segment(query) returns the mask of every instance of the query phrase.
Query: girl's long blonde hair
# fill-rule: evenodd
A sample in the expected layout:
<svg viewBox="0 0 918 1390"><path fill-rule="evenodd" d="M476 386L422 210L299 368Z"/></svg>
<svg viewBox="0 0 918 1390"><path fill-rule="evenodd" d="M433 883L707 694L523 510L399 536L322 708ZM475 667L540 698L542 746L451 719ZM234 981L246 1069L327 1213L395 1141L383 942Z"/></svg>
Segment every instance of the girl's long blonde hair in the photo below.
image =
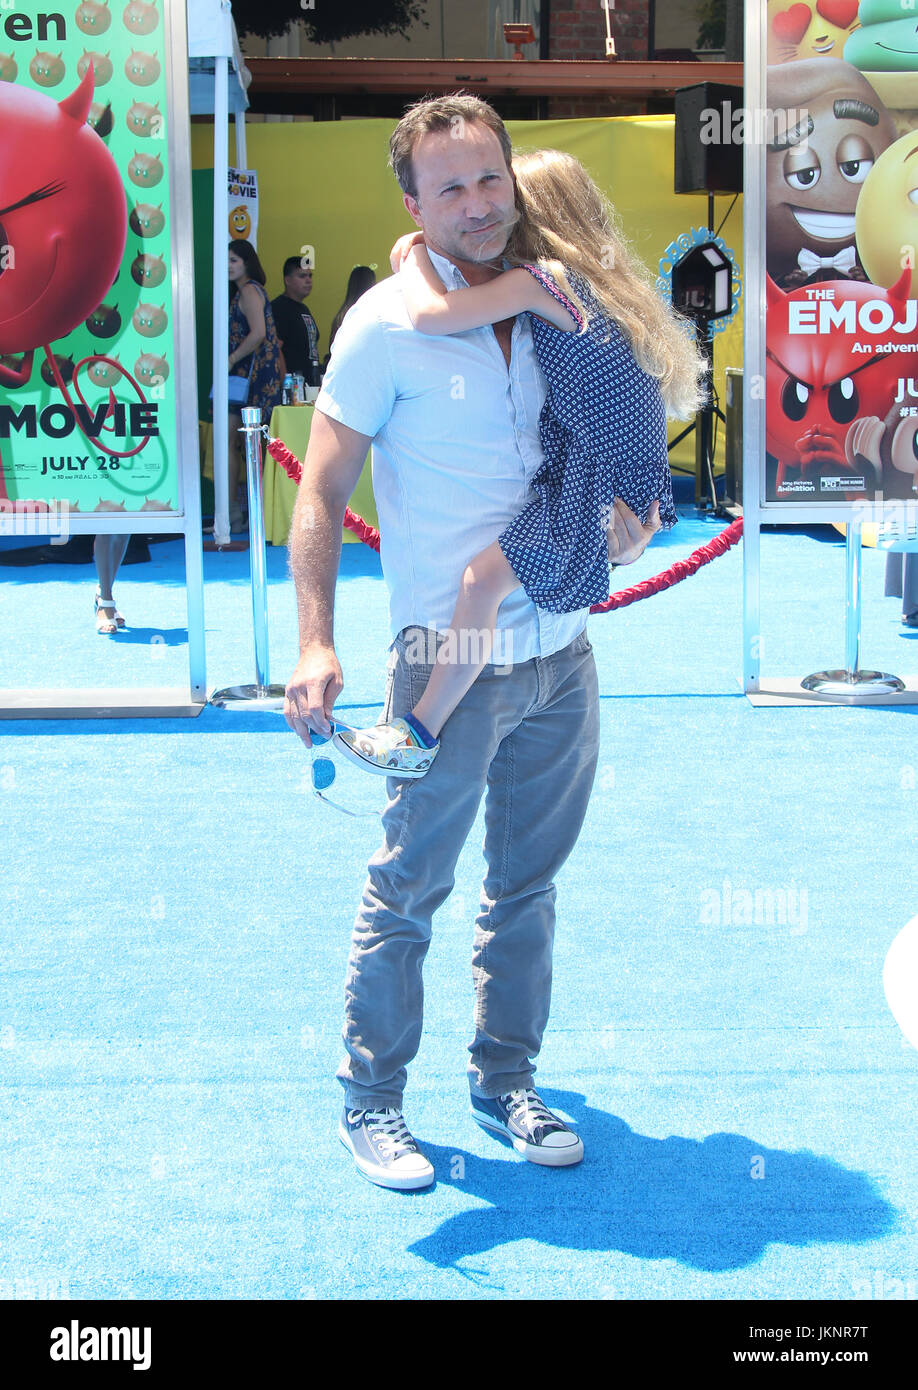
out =
<svg viewBox="0 0 918 1390"><path fill-rule="evenodd" d="M564 287L587 318L588 312L565 276L565 266L585 279L604 312L620 326L640 366L658 380L668 416L688 419L705 400L701 384L706 364L690 335L692 326L661 299L647 269L627 248L613 207L575 157L550 148L514 155L512 165L517 187L518 219L504 253L512 263L537 262Z"/></svg>

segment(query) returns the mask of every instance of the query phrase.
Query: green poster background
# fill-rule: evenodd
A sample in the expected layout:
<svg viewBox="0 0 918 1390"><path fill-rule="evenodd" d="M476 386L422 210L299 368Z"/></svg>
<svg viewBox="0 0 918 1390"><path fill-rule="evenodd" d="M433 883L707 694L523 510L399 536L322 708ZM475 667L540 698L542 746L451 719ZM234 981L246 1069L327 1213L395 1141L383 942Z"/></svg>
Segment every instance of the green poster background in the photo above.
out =
<svg viewBox="0 0 918 1390"><path fill-rule="evenodd" d="M212 414L210 396L213 365L213 169L192 171L192 195L197 371L198 399L198 420L209 420Z"/></svg>
<svg viewBox="0 0 918 1390"><path fill-rule="evenodd" d="M124 254L116 277L101 305L84 323L50 345L65 373L86 358L102 356L117 359L136 381L145 400L156 404L157 431L132 457L115 458L143 441L143 434L116 434L116 415L107 420L97 441L89 440L77 428L61 439L41 427L40 413L48 407L66 405L59 386L42 378L48 370L44 349L37 348L30 380L20 388L0 384L0 402L18 411L33 404L39 417L37 437L29 438L11 425L0 430L0 456L8 497L66 504L79 512L179 510L174 356L168 150L169 136L165 70L167 63L163 0L101 3L71 0L59 8L32 0L16 0L17 26L0 29L0 81L35 90L58 103L74 91L83 76L79 66L94 54L95 87L89 121L113 157L124 188L129 219ZM112 401L128 406L142 397L118 371L88 362L79 372L79 388L91 412ZM51 432L67 420L59 409L46 419ZM0 128L0 143L19 134ZM68 385L72 402L80 399ZM15 366L16 356L2 359Z"/></svg>

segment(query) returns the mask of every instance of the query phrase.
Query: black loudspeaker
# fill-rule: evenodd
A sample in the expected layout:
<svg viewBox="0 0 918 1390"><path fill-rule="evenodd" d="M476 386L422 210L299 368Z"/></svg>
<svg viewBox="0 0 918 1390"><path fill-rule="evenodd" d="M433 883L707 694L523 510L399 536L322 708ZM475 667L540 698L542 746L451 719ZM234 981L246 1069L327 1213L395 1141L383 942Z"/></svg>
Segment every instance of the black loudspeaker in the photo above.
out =
<svg viewBox="0 0 918 1390"><path fill-rule="evenodd" d="M675 153L674 192L679 193L738 193L742 191L743 167L743 133L741 128L743 89L735 86L706 82L675 91Z"/></svg>

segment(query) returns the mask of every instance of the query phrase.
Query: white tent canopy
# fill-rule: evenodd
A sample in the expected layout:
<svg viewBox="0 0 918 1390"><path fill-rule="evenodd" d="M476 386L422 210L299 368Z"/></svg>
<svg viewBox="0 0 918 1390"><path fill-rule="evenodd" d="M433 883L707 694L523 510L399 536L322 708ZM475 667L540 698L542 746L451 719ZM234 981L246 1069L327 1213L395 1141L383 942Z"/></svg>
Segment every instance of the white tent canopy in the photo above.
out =
<svg viewBox="0 0 918 1390"><path fill-rule="evenodd" d="M230 61L230 77L227 96L227 110L234 113L244 112L248 107L247 89L252 77L246 67L239 46L230 4L223 0L188 0L187 20L188 30L190 110L192 115L213 113L215 109L214 78L217 57Z"/></svg>

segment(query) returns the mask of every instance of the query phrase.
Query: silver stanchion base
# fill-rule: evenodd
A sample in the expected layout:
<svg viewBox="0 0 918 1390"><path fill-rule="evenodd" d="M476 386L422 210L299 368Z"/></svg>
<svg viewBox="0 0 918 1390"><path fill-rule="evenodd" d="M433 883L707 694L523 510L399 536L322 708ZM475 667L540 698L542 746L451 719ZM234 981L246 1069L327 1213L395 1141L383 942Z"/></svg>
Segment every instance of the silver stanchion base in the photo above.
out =
<svg viewBox="0 0 918 1390"><path fill-rule="evenodd" d="M210 697L209 704L221 709L273 712L282 712L285 695L285 687L281 685L260 686L256 684L231 686L216 692Z"/></svg>
<svg viewBox="0 0 918 1390"><path fill-rule="evenodd" d="M870 670L834 670L815 673L800 681L803 688L814 693L837 699L841 697L856 698L905 691L905 684L893 675Z"/></svg>

